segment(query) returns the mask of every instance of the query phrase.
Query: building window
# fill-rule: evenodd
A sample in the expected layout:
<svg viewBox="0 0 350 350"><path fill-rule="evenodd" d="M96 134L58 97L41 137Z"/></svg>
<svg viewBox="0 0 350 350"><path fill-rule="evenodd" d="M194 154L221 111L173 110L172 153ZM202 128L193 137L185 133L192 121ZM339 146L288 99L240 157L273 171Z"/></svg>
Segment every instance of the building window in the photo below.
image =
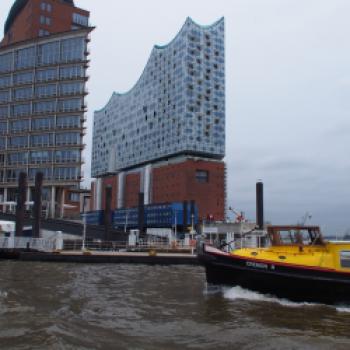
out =
<svg viewBox="0 0 350 350"><path fill-rule="evenodd" d="M18 73L13 76L14 84L18 85L21 84L25 84L32 83L33 81L33 72L26 72L22 73Z"/></svg>
<svg viewBox="0 0 350 350"><path fill-rule="evenodd" d="M52 146L54 143L54 135L52 134L41 134L39 135L32 135L30 138L30 142L31 146L36 147L41 146L39 147L46 146Z"/></svg>
<svg viewBox="0 0 350 350"><path fill-rule="evenodd" d="M15 53L15 68L17 69L21 69L35 66L36 50L34 46L28 48L17 50Z"/></svg>
<svg viewBox="0 0 350 350"><path fill-rule="evenodd" d="M60 68L60 79L73 79L81 77L85 76L84 75L84 71L82 66L81 65L78 65L74 66L64 67Z"/></svg>
<svg viewBox="0 0 350 350"><path fill-rule="evenodd" d="M72 17L73 23L83 26L88 26L89 24L89 19L88 17L77 13L73 13Z"/></svg>
<svg viewBox="0 0 350 350"><path fill-rule="evenodd" d="M39 81L45 81L56 80L57 78L57 69L55 68L49 68L51 69L39 70L36 73L36 80Z"/></svg>
<svg viewBox="0 0 350 350"><path fill-rule="evenodd" d="M200 183L208 183L209 181L209 172L205 170L196 170L196 181Z"/></svg>
<svg viewBox="0 0 350 350"><path fill-rule="evenodd" d="M46 36L50 35L50 32L46 30L43 29L39 29L39 37Z"/></svg>
<svg viewBox="0 0 350 350"><path fill-rule="evenodd" d="M47 85L37 86L35 90L35 92L36 96L40 98L44 97L55 96L57 92L56 84L49 84Z"/></svg>
<svg viewBox="0 0 350 350"><path fill-rule="evenodd" d="M43 101L34 103L33 107L34 113L51 113L56 111L56 101L52 100L53 101Z"/></svg>
<svg viewBox="0 0 350 350"><path fill-rule="evenodd" d="M40 24L50 26L52 21L50 17L48 17L41 15L40 18Z"/></svg>
<svg viewBox="0 0 350 350"><path fill-rule="evenodd" d="M52 151L32 151L34 152L30 152L30 163L34 164L49 163L52 161Z"/></svg>
<svg viewBox="0 0 350 350"><path fill-rule="evenodd" d="M19 100L30 99L32 96L32 87L24 87L26 88L21 88L13 89L13 97L15 100Z"/></svg>
<svg viewBox="0 0 350 350"><path fill-rule="evenodd" d="M52 5L48 3L44 2L41 2L41 3L40 7L42 11L52 12Z"/></svg>
<svg viewBox="0 0 350 350"><path fill-rule="evenodd" d="M37 119L33 119L31 124L32 128L32 130L48 130L54 127L54 118L41 118Z"/></svg>
<svg viewBox="0 0 350 350"><path fill-rule="evenodd" d="M6 54L0 55L0 72L7 72L12 70L12 61L13 57L12 53L10 53Z"/></svg>
<svg viewBox="0 0 350 350"><path fill-rule="evenodd" d="M52 42L44 44L38 46L38 64L41 65L46 65L58 63L60 58L59 59L59 54L60 46L58 41L54 42Z"/></svg>
<svg viewBox="0 0 350 350"><path fill-rule="evenodd" d="M80 38L75 38L62 40L61 47L61 58L62 62L65 62L80 61L84 59L85 41L83 37L78 37Z"/></svg>
<svg viewBox="0 0 350 350"><path fill-rule="evenodd" d="M80 194L78 193L69 193L69 201L74 202L80 202Z"/></svg>

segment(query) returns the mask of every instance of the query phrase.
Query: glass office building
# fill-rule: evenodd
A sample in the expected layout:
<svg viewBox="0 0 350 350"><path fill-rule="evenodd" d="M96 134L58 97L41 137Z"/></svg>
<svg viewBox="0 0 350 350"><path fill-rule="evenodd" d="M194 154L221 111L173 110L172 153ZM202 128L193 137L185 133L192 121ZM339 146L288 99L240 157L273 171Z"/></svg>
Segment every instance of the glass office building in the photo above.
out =
<svg viewBox="0 0 350 350"><path fill-rule="evenodd" d="M44 199L50 202L50 210L53 217L57 211L57 203L63 199L65 189L80 187L81 171L85 114L87 107L85 102L88 60L89 53L87 48L91 28L87 26L70 27L68 31L53 33L49 35L38 35L34 38L0 46L0 194L3 202L14 201L16 197L16 188L19 174L24 171L28 176L29 190L27 199L31 200L31 188L33 188L36 172L44 173ZM50 11L55 9L55 1L46 1L41 4L51 4Z"/></svg>

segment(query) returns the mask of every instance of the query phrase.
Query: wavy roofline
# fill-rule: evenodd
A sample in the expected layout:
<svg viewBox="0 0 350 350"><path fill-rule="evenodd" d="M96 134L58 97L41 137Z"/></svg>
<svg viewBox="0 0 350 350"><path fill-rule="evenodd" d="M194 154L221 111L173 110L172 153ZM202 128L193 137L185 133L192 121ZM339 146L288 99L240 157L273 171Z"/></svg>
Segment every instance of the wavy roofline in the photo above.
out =
<svg viewBox="0 0 350 350"><path fill-rule="evenodd" d="M213 23L209 25L202 25L196 22L189 16L185 19L185 22L175 36L171 41L164 45L154 45L143 69L142 72L134 85L128 90L124 92L118 92L114 91L106 104L100 109L94 111L94 113L98 113L103 111L112 101L114 97L120 97L125 96L132 92L137 86L139 82L143 76L145 71L148 66L149 62L152 57L155 50L162 50L166 49L171 46L171 45L181 34L185 27L186 27L187 23L191 23L203 30L208 30L215 27L225 20L223 16Z"/></svg>

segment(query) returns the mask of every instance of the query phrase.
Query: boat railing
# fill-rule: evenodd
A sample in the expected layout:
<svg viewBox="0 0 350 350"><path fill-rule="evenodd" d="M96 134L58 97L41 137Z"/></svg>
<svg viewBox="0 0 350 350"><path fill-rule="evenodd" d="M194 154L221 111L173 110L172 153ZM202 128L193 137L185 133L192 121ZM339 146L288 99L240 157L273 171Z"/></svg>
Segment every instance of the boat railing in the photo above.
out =
<svg viewBox="0 0 350 350"><path fill-rule="evenodd" d="M242 235L241 236L226 244L226 250L229 251L246 248L260 248L265 247L269 245L269 241L267 237L267 235L265 231L252 231L251 233Z"/></svg>

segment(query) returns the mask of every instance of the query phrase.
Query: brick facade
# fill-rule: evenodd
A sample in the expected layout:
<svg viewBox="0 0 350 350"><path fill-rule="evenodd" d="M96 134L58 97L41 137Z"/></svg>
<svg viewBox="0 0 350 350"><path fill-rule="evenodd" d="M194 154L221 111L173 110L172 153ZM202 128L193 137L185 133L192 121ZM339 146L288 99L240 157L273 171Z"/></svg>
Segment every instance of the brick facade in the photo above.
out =
<svg viewBox="0 0 350 350"><path fill-rule="evenodd" d="M72 30L72 19L73 13L80 14L89 18L89 12L85 10L75 7L65 2L57 0L30 0L16 17L10 29L6 34L1 43L0 46L6 45L35 38L39 36L40 29L47 31L51 34L69 31ZM40 20L41 15L42 16L50 18L50 24L42 24ZM41 3L50 4L52 8L50 12L41 8Z"/></svg>
<svg viewBox="0 0 350 350"><path fill-rule="evenodd" d="M126 176L125 187L125 207L134 207L138 205L138 195L140 191L140 185L141 177L140 173L131 173L133 174L129 174Z"/></svg>
<svg viewBox="0 0 350 350"><path fill-rule="evenodd" d="M213 161L189 159L182 162L171 164L156 165L152 168L151 195L151 203L154 204L189 201L194 200L198 206L199 212L199 219L206 219L209 215L215 220L225 220L225 163L220 161ZM124 186L124 207L134 207L138 205L138 194L140 191L141 177L142 170L126 174ZM106 185L112 186L112 201L111 206L112 210L117 209L118 183L118 175L113 175L102 178L102 210L104 207L104 194ZM94 183L92 189L93 196L95 196L95 190L96 186Z"/></svg>
<svg viewBox="0 0 350 350"><path fill-rule="evenodd" d="M198 206L200 219L204 219L211 215L216 220L223 220L225 209L225 166L223 162L213 162L201 160L197 161L193 160L189 160L183 163L166 166L153 169L152 179L153 183L152 200L155 203L183 201L187 201L194 200ZM196 175L198 171L202 172L206 172L208 176L207 181L204 179L197 179Z"/></svg>

